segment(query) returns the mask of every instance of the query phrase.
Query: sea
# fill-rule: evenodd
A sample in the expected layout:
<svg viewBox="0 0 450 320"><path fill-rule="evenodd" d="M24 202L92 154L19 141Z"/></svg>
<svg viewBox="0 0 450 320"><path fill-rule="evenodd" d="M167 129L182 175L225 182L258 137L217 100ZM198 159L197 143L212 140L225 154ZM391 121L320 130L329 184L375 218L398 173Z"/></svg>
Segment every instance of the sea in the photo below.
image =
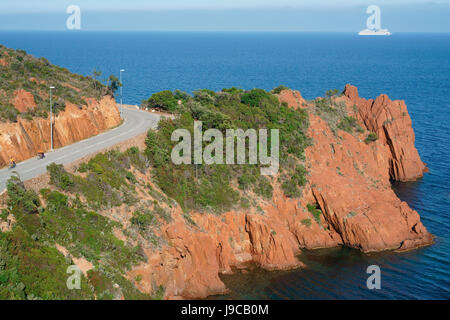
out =
<svg viewBox="0 0 450 320"><path fill-rule="evenodd" d="M354 33L274 33L148 32L0 31L0 43L8 47L25 50L36 57L45 57L51 62L83 75L92 75L94 69L102 72L103 79L112 74L119 76L119 70L123 68L123 101L127 104L139 104L157 91L178 89L189 92L204 88L216 91L234 86L246 89L258 88L271 89L281 84L299 90L307 100L323 95L329 89L343 89L347 83L357 86L361 97L373 98L385 92L392 99L404 99L411 116L416 137L416 147L430 171L419 181L404 183L395 183L393 187L398 196L418 212L428 230L436 236L434 245L403 253L388 252L366 255L346 247L324 250L306 251L301 255L308 268L281 272L272 272L256 269L244 274L239 273L221 278L232 291L227 295L211 297L215 299L450 299L450 153L450 34L400 33L387 37L362 37ZM381 289L368 289L366 282L369 275L366 268L371 265L378 265L381 271Z"/></svg>

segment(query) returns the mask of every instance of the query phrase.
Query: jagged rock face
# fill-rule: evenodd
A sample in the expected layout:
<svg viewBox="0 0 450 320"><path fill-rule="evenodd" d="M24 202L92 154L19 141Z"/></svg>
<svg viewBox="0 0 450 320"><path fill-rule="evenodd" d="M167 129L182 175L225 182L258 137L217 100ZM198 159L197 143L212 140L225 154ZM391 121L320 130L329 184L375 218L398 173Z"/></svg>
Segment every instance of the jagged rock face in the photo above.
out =
<svg viewBox="0 0 450 320"><path fill-rule="evenodd" d="M190 213L197 226L187 224L180 209L172 213L174 221L163 228L162 235L169 244L158 250L146 250L149 261L133 269L128 275L129 280L139 275L143 279L135 285L144 292L152 292L158 284L164 284L166 298L201 298L214 294L225 293L227 289L219 277L219 273L231 273L233 268L243 268L252 263L269 270L279 270L303 267L300 249L324 248L345 245L366 252L386 250L408 250L432 243L433 237L421 223L419 215L395 195L390 185L390 178L405 180L421 176L424 166L414 146L414 137L409 116L400 119L398 115L407 112L403 102L391 102L386 96L381 96L374 101L366 101L358 97L356 88L347 85L345 96L336 99L345 102L349 113L358 116L361 126L377 133L380 138L371 144L364 143L365 133L352 135L343 131L335 135L326 121L311 113L309 133L315 143L306 149L306 166L310 174L308 178L309 182L300 199L290 199L285 197L279 186L275 183L272 201L259 203L265 214L256 213L253 209L229 212L219 216L210 214ZM285 90L280 93L279 99L295 108L311 108L298 92ZM305 208L314 202L322 212L318 220ZM383 122L393 116L392 124Z"/></svg>
<svg viewBox="0 0 450 320"><path fill-rule="evenodd" d="M358 111L357 116L368 130L376 133L381 141L389 147L391 155L389 159L390 175L393 180L404 181L414 180L423 176L426 166L421 160L417 150L414 145L415 137L410 116L404 101L391 101L387 95L383 94L374 100L372 99L367 100L359 97L357 88L348 84L345 88L344 95L350 99L350 101L356 105Z"/></svg>
<svg viewBox="0 0 450 320"><path fill-rule="evenodd" d="M117 125L120 124L120 115L114 99L110 97L105 97L99 102L93 99L88 99L88 106L81 109L73 104L67 103L64 111L60 112L58 116L54 118L54 147L57 148L74 143L100 133ZM36 118L32 120L19 119L17 123L0 123L0 168L9 163L9 159L13 158L17 161L21 161L35 156L40 149L45 151L50 149L50 119Z"/></svg>
<svg viewBox="0 0 450 320"><path fill-rule="evenodd" d="M298 91L287 90L283 90L278 94L280 101L287 103L290 107L295 109L300 108L306 103L306 102L301 95L302 94Z"/></svg>
<svg viewBox="0 0 450 320"><path fill-rule="evenodd" d="M310 164L310 178L312 193L323 214L325 219L340 236L344 245L359 249L364 252L377 251L391 249L409 249L408 241L412 241L417 245L430 243L432 238L420 221L419 215L397 197L391 188L389 180L390 149L386 147L381 139L369 145L359 141L352 135L342 131L342 140L336 138L324 121L316 116L311 116L311 131L315 146L306 149L306 156Z"/></svg>

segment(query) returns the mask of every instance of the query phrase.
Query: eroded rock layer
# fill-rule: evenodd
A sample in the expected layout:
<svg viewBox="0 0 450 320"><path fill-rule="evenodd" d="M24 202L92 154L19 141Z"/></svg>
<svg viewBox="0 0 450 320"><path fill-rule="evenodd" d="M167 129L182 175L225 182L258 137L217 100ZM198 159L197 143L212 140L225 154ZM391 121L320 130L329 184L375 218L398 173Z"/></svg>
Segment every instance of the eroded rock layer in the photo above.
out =
<svg viewBox="0 0 450 320"><path fill-rule="evenodd" d="M68 102L64 111L60 112L54 119L54 147L57 148L88 138L120 124L120 115L114 99L108 96L104 96L99 102L94 99L87 99L88 106L80 108ZM12 157L17 162L36 156L37 152L41 150L45 151L50 149L50 122L49 117L47 119L37 118L30 120L19 118L17 122L10 122L0 123L0 167L7 165ZM25 109L33 106L34 101L32 96L23 92L18 92L16 96L17 104Z"/></svg>
<svg viewBox="0 0 450 320"><path fill-rule="evenodd" d="M356 116L364 125L369 130L376 133L384 145L388 146L390 151L389 162L389 170L390 175L393 180L404 181L414 180L422 176L427 167L421 160L417 150L414 145L415 135L412 126L412 122L407 109L405 102L402 100L391 101L387 95L383 94L376 98L367 100L359 97L357 88L348 84L344 91L344 95L349 98L349 102L355 104L357 108Z"/></svg>

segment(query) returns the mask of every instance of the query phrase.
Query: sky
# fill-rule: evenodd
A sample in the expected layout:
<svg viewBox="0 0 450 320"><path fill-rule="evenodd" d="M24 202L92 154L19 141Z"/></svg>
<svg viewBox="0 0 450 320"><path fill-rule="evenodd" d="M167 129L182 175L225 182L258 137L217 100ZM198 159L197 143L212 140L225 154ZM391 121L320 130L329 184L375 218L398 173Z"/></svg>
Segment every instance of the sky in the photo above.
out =
<svg viewBox="0 0 450 320"><path fill-rule="evenodd" d="M0 0L0 30L66 30L66 21L70 15L65 10L71 5L78 5L81 10L81 30L89 31L104 30L118 30L129 31L133 30L172 31L281 31L356 32L365 28L368 16L366 9L368 5L374 4L380 6L382 26L394 32L450 32L450 0L94 0Z"/></svg>

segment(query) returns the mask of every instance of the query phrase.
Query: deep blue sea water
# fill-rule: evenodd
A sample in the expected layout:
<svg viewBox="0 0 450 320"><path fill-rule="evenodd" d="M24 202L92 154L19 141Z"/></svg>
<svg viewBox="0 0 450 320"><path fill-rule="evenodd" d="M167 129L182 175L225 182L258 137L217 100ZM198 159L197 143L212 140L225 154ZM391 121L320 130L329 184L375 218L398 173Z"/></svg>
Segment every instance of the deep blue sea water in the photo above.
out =
<svg viewBox="0 0 450 320"><path fill-rule="evenodd" d="M300 90L305 98L311 99L333 88L343 89L346 83L356 84L362 97L370 98L386 92L392 99L402 99L406 101L416 135L416 145L423 160L430 167L430 172L417 182L396 184L395 189L399 197L420 213L423 223L436 237L436 243L432 246L405 253L383 253L367 255L345 248L305 252L307 269L287 272L267 272L259 270L243 275L223 277L233 292L224 298L319 299L450 299L450 222L450 165L449 160L450 140L450 34L395 34L390 37L359 37L353 34L289 33L142 33L0 32L0 43L9 47L24 49L31 54L48 58L51 62L85 75L91 74L93 69L101 70L105 76L124 68L124 103L138 104L156 91L180 89L189 92L201 88L219 90L225 87L237 86L246 89L257 87L269 89L281 84ZM380 265L382 277L382 290L367 290L366 285L366 267L372 264Z"/></svg>

